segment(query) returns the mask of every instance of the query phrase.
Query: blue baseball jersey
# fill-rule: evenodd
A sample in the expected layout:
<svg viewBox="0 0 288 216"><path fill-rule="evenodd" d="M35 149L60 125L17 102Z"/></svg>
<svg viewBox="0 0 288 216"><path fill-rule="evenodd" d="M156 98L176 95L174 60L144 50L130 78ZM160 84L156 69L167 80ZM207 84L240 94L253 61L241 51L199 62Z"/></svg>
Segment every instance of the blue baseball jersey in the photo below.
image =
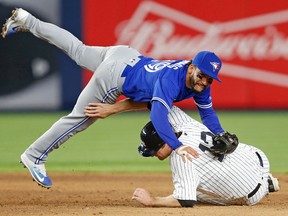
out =
<svg viewBox="0 0 288 216"><path fill-rule="evenodd" d="M173 131L168 120L168 114L172 106L173 102L177 102L189 98L193 97L196 104L199 110L202 121L212 132L216 133L223 132L217 116L212 106L212 102L210 94L210 87L202 92L197 94L190 89L186 87L186 76L188 65L187 66L188 61L184 60L155 60L151 58L140 56L141 60L133 67L127 66L123 72L122 76L126 77L122 89L124 95L136 102L151 102L152 106L150 116L152 122L159 136L173 149L179 148L178 147L183 144L178 140Z"/></svg>

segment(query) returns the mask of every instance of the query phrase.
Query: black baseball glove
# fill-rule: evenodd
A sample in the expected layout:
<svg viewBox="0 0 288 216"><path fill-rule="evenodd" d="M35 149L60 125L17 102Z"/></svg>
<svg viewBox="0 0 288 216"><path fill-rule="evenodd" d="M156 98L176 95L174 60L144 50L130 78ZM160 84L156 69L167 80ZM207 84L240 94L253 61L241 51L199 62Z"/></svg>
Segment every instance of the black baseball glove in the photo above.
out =
<svg viewBox="0 0 288 216"><path fill-rule="evenodd" d="M213 137L213 145L210 149L210 151L213 155L218 156L218 157L226 154L230 154L233 152L234 152L238 145L238 139L236 135L235 134L231 134L228 132L224 132L219 134L218 134Z"/></svg>

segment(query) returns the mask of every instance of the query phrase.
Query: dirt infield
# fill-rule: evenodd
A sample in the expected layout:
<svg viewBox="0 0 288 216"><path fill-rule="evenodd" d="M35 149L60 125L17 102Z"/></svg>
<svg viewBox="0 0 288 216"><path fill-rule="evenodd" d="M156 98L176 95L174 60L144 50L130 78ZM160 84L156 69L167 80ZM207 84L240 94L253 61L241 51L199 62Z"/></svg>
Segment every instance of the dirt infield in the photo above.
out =
<svg viewBox="0 0 288 216"><path fill-rule="evenodd" d="M258 205L252 206L224 206L198 205L193 208L147 208L131 200L132 193L136 187L142 187L152 191L153 195L165 196L171 193L173 189L170 174L144 174L81 174L77 173L65 174L49 173L52 179L54 184L52 188L48 190L38 186L31 179L28 173L22 173L20 174L0 174L0 215L10 216L21 215L44 215L42 216L53 215L61 216L64 215L111 215L120 216L125 215L150 216L154 215L165 216L178 216L209 215L218 216L223 215L268 216L288 215L288 175L275 175L280 179L281 189L278 193L272 193L261 201Z"/></svg>

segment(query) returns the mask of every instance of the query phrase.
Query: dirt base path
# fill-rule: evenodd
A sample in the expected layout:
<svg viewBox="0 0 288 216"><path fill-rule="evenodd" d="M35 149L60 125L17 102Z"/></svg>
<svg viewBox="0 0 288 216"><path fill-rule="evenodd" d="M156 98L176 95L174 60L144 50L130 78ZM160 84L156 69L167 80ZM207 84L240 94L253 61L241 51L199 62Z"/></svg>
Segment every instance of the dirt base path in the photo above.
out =
<svg viewBox="0 0 288 216"><path fill-rule="evenodd" d="M49 190L39 187L31 179L28 173L22 173L20 174L0 174L0 215L9 216L23 215L28 216L41 215L45 216L54 215L60 216L83 215L101 215L105 216L109 215L122 216L126 215L149 216L155 215L160 216L192 216L211 215L216 216L220 215L271 216L288 216L288 175L275 175L280 179L281 189L278 193L272 193L265 198L258 204L254 206L224 206L198 205L192 208L146 208L130 199L135 188L142 187L152 191L152 195L166 196L173 191L173 187L170 174L101 174L81 174L77 173L65 174L50 173L50 176L53 180L53 187Z"/></svg>

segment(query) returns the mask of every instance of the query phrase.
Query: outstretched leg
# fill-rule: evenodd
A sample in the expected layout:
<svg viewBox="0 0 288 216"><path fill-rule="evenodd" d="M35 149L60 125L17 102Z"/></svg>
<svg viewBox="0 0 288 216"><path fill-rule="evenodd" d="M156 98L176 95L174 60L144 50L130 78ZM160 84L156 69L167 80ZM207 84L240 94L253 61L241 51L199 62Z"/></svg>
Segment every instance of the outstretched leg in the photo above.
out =
<svg viewBox="0 0 288 216"><path fill-rule="evenodd" d="M26 11L20 8L13 11L11 16L6 22L3 26L1 35L5 38L7 34L8 35L21 31L28 31L37 37L46 41L54 45L60 49L64 52L80 66L94 72L97 68L103 61L107 52L108 48L99 46L87 46L82 43L79 39L69 32L53 24L41 21Z"/></svg>

